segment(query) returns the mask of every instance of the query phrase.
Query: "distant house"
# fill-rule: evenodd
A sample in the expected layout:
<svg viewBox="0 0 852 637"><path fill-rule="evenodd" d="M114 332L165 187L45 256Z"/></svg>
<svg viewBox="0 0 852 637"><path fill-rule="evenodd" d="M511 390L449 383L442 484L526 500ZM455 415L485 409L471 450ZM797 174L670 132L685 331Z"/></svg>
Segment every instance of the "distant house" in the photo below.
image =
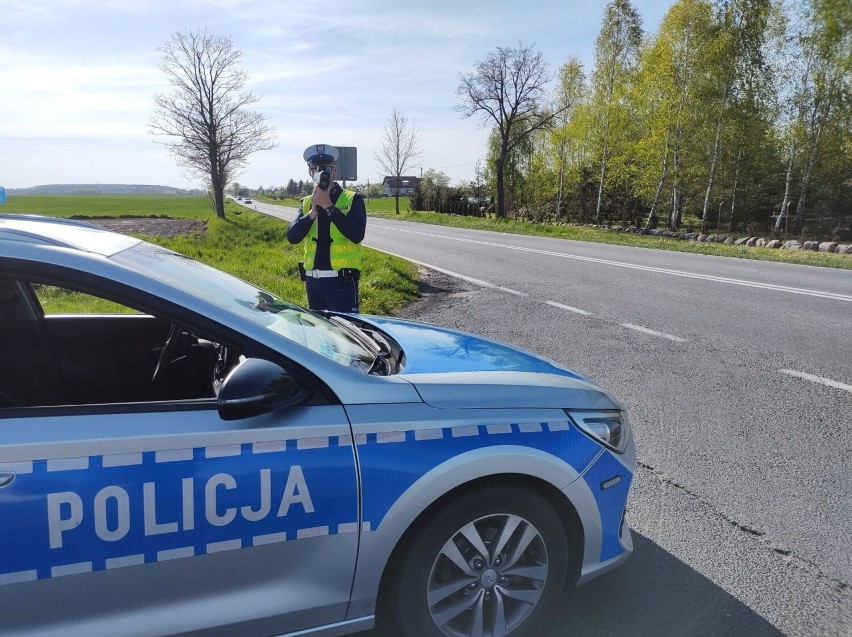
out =
<svg viewBox="0 0 852 637"><path fill-rule="evenodd" d="M414 176L400 176L399 181L399 192L400 196L410 196L416 188L420 185L422 179ZM385 196L396 196L397 178L394 176L385 176L383 182L383 192Z"/></svg>

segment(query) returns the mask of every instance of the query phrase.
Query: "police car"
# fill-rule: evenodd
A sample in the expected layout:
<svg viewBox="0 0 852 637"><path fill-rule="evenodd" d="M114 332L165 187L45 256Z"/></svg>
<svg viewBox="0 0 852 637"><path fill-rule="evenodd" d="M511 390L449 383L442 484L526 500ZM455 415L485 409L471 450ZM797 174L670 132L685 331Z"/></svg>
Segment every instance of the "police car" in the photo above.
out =
<svg viewBox="0 0 852 637"><path fill-rule="evenodd" d="M636 459L630 426L619 404L588 379L519 349L461 332L385 317L313 313L224 273L155 245L76 221L0 214L0 635L168 635L178 633L340 635L386 624L396 636L533 635L562 592L620 565L633 550L624 510ZM97 314L44 313L72 293L89 295Z"/></svg>

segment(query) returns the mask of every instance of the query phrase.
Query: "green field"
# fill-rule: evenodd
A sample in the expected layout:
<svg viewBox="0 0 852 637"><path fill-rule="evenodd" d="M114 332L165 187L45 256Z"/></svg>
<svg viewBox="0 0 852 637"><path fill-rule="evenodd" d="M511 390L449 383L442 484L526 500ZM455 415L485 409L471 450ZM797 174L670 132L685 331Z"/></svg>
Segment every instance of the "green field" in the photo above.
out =
<svg viewBox="0 0 852 637"><path fill-rule="evenodd" d="M303 246L291 246L286 239L287 223L252 211L226 200L226 216L223 220L214 216L205 198L168 196L118 197L74 196L70 197L22 197L11 200L0 212L35 214L65 217L148 217L195 218L207 220L207 232L170 238L159 236L135 235L219 268L305 307L307 303L304 285L298 278L298 262L302 260ZM417 268L407 261L365 248L361 284L361 311L366 314L390 314L419 295ZM45 290L46 310L51 313L79 311L89 312L108 311L94 299L80 295L71 298Z"/></svg>
<svg viewBox="0 0 852 637"><path fill-rule="evenodd" d="M157 217L206 219L214 215L206 197L173 195L129 195L125 196L103 195L56 195L54 196L9 196L5 206L0 206L0 213L37 214L60 217Z"/></svg>

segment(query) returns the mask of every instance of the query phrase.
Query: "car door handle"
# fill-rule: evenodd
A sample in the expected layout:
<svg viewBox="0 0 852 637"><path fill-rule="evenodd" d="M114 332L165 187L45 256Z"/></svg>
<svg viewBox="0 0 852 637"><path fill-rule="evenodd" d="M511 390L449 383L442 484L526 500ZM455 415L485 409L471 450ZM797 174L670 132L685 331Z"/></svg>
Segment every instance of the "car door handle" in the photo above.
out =
<svg viewBox="0 0 852 637"><path fill-rule="evenodd" d="M10 485L14 481L16 474L14 473L0 473L0 488Z"/></svg>

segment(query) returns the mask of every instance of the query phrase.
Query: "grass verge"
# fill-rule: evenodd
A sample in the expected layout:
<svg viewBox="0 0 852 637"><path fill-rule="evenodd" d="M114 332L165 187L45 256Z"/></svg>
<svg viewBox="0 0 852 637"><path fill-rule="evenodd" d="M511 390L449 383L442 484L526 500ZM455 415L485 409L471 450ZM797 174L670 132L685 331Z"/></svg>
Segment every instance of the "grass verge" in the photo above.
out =
<svg viewBox="0 0 852 637"><path fill-rule="evenodd" d="M146 217L195 218L208 220L206 232L172 237L155 236L133 233L138 237L181 253L230 273L302 306L308 305L303 283L299 280L297 263L302 259L304 246L291 246L286 238L287 225L280 220L251 211L230 201L226 201L226 218L221 220L212 214L206 199L201 197L155 196L131 197L72 196L68 197L15 197L1 212L68 217L99 217L103 218ZM388 315L419 296L417 267L402 259L364 248L364 265L360 285L362 313ZM44 290L50 313L115 311L110 307L99 304L97 299L80 295L70 298L60 293Z"/></svg>

